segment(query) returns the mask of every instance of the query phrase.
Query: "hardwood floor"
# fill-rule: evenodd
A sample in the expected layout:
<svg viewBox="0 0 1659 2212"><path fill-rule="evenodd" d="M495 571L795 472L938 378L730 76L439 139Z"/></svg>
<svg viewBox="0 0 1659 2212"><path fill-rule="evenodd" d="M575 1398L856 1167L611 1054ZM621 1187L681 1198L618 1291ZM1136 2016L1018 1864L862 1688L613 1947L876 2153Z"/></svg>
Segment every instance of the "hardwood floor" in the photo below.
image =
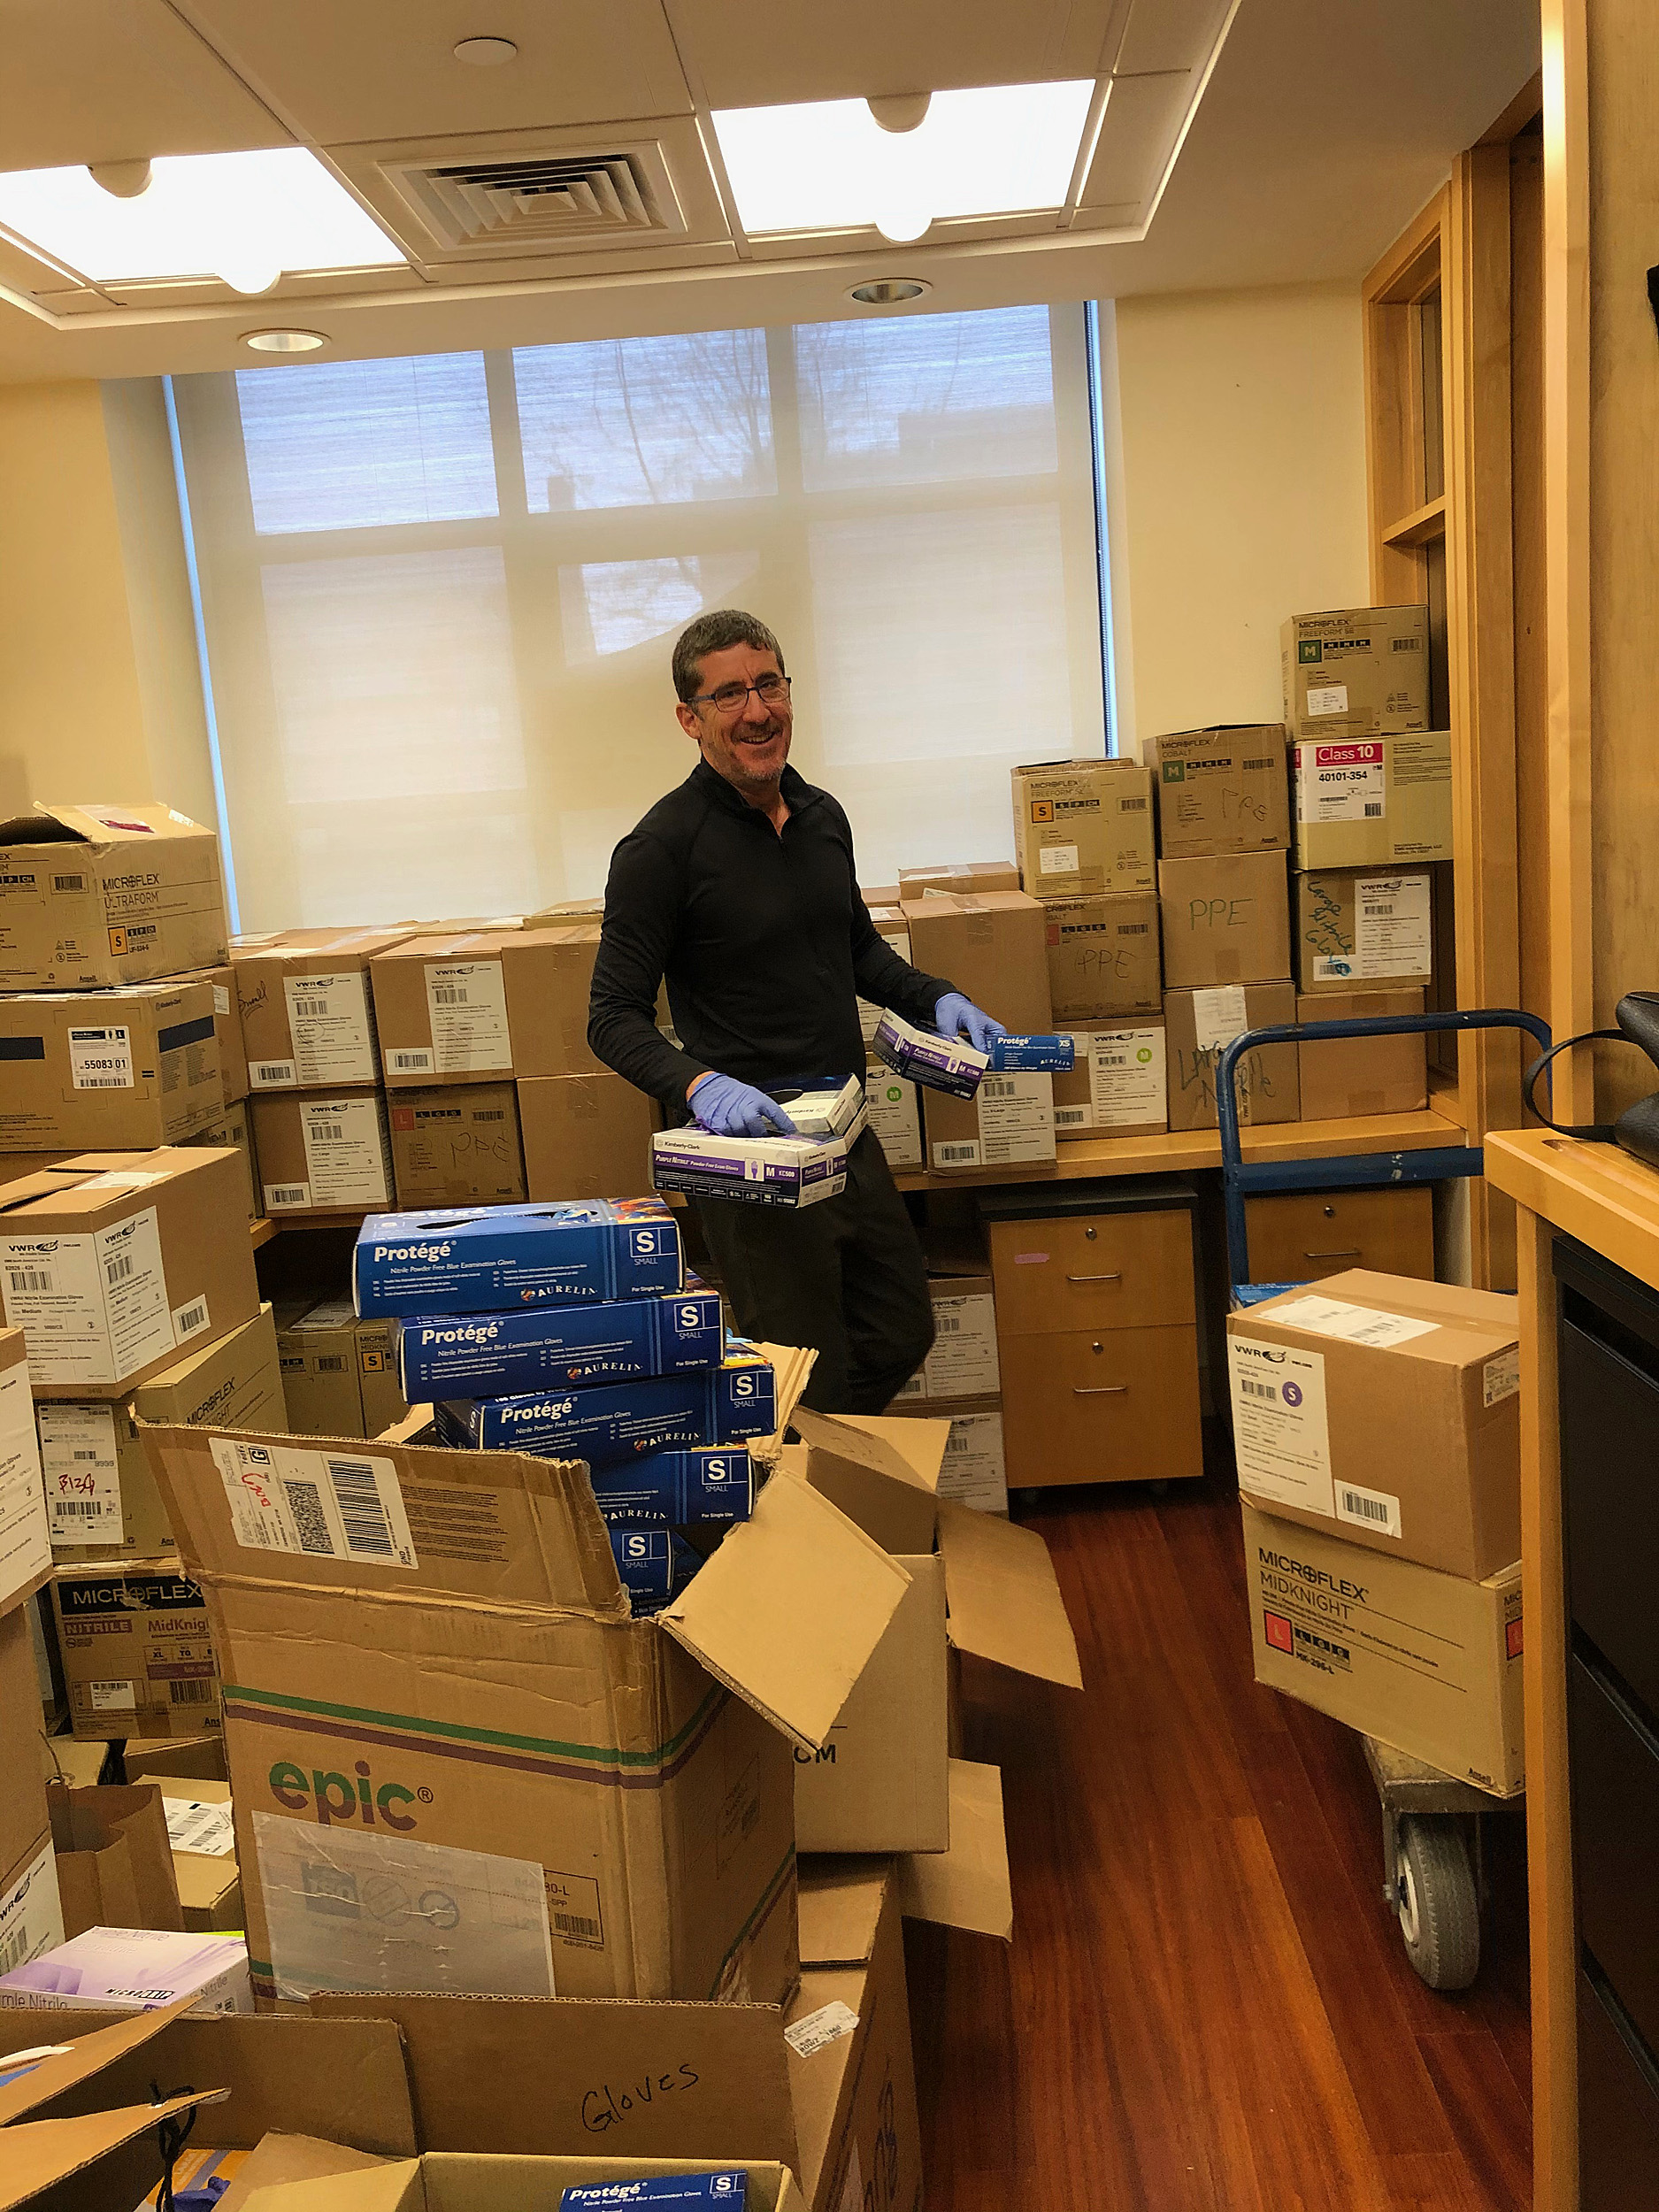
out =
<svg viewBox="0 0 1659 2212"><path fill-rule="evenodd" d="M1002 1766L1016 1916L1012 1947L912 1924L907 1943L930 2212L1524 2212L1531 2190L1523 1823L1517 1815L1487 1822L1491 1893L1479 1981L1463 1996L1435 1995L1417 1979L1383 1902L1379 1809L1356 1735L1253 1683L1236 1493L1221 1468L1157 1502L1139 1486L1053 1493L1019 1517L1046 1535L1079 1632L1087 1690L1079 1696L979 1666L968 1673L965 1753Z"/></svg>

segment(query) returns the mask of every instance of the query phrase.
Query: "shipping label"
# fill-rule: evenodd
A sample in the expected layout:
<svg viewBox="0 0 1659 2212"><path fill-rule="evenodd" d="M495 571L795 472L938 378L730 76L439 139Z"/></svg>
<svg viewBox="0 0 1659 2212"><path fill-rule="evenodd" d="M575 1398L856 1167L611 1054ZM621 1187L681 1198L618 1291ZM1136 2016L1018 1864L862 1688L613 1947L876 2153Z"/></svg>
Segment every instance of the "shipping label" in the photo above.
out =
<svg viewBox="0 0 1659 2212"><path fill-rule="evenodd" d="M1389 1348L1435 1332L1439 1325L1355 1304L1315 1296L1273 1307L1271 1318L1287 1326L1377 1348Z"/></svg>
<svg viewBox="0 0 1659 2212"><path fill-rule="evenodd" d="M1164 1031L1148 1027L1096 1033L1090 1041L1091 1105L1094 1126L1103 1129L1167 1123L1167 1070Z"/></svg>
<svg viewBox="0 0 1659 2212"><path fill-rule="evenodd" d="M31 1367L37 1380L51 1383L116 1384L174 1348L175 1339L166 1292L156 1212L153 1206L99 1231L51 1236L0 1237L0 1268L4 1269L7 1318L27 1333Z"/></svg>
<svg viewBox="0 0 1659 2212"><path fill-rule="evenodd" d="M994 1297L984 1292L934 1299L935 1340L924 1363L922 1377L925 1395L931 1401L995 1395L1000 1388Z"/></svg>
<svg viewBox="0 0 1659 2212"><path fill-rule="evenodd" d="M498 958L463 962L428 963L424 969L434 1065L439 1075L511 1069L511 1064L503 964Z"/></svg>
<svg viewBox="0 0 1659 2212"><path fill-rule="evenodd" d="M1008 1508L1002 1413L995 1411L953 1415L939 1481L939 1496L987 1512L1006 1515Z"/></svg>
<svg viewBox="0 0 1659 2212"><path fill-rule="evenodd" d="M380 1103L375 1096L301 1102L298 1109L306 1163L309 1203L316 1207L388 1207L392 1200Z"/></svg>
<svg viewBox="0 0 1659 2212"><path fill-rule="evenodd" d="M395 1465L388 1458L371 1455L248 1442L214 1435L209 1443L228 1500L235 1538L244 1548L295 1554L415 1570L419 1565Z"/></svg>
<svg viewBox="0 0 1659 2212"><path fill-rule="evenodd" d="M1431 884L1426 873L1358 878L1354 884L1355 919L1354 972L1361 980L1429 974L1432 963Z"/></svg>
<svg viewBox="0 0 1659 2212"><path fill-rule="evenodd" d="M0 1372L0 1608L50 1567L51 1555L27 1366L18 1363Z"/></svg>
<svg viewBox="0 0 1659 2212"><path fill-rule="evenodd" d="M1489 1408L1517 1394L1520 1386L1520 1357L1518 1343L1494 1356L1483 1364L1483 1406Z"/></svg>
<svg viewBox="0 0 1659 2212"><path fill-rule="evenodd" d="M9 1974L64 1942L65 1930L54 1849L50 1839L37 1855L0 1896L0 1974ZM7 2063L15 2068L20 2055L14 2054ZM47 2049L68 2047L47 2046Z"/></svg>
<svg viewBox="0 0 1659 2212"><path fill-rule="evenodd" d="M972 1164L999 1165L1054 1159L1053 1078L1046 1073L987 1074L980 1082L977 1096L979 1133ZM934 1145L935 1162L958 1150L954 1145Z"/></svg>
<svg viewBox="0 0 1659 2212"><path fill-rule="evenodd" d="M51 1543L56 1546L119 1544L123 1540L124 1526L116 1428L117 1409L103 1404L42 1401L37 1409L41 1462Z"/></svg>
<svg viewBox="0 0 1659 2212"><path fill-rule="evenodd" d="M1245 988L1241 984L1194 990L1193 995L1195 1048L1201 1052L1220 1051L1249 1026Z"/></svg>
<svg viewBox="0 0 1659 2212"><path fill-rule="evenodd" d="M1235 1455L1240 1479L1253 1494L1272 1502L1300 1507L1332 1519L1334 1514L1323 1356L1229 1335L1228 1348Z"/></svg>
<svg viewBox="0 0 1659 2212"><path fill-rule="evenodd" d="M232 1809L228 1804L164 1796L163 1804L170 1847L175 1852L186 1852L204 1856L231 1857L234 1852Z"/></svg>
<svg viewBox="0 0 1659 2212"><path fill-rule="evenodd" d="M871 1071L865 1080L865 1106L869 1127L873 1131L890 1167L921 1167L924 1164L918 1086L894 1072L879 1069Z"/></svg>
<svg viewBox="0 0 1659 2212"><path fill-rule="evenodd" d="M108 1090L135 1087L130 1029L123 1025L96 1028L70 1028L67 1038L73 1087L75 1090Z"/></svg>
<svg viewBox="0 0 1659 2212"><path fill-rule="evenodd" d="M296 1074L288 1079L302 1087L357 1082L373 1083L376 1079L375 1043L365 971L356 968L332 973L285 977L284 985Z"/></svg>
<svg viewBox="0 0 1659 2212"><path fill-rule="evenodd" d="M1396 1538L1402 1536L1400 1501L1396 1495L1373 1491L1344 1480L1334 1484L1335 1517L1356 1526Z"/></svg>

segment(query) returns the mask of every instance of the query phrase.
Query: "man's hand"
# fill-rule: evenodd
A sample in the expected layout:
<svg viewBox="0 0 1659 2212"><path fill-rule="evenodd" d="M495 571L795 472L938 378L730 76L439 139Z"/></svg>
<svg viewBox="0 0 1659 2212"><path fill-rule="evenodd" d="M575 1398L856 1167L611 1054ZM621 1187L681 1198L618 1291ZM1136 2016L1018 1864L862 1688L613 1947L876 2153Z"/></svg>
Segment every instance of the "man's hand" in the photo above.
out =
<svg viewBox="0 0 1659 2212"><path fill-rule="evenodd" d="M976 1007L965 995L952 991L941 996L934 1007L934 1025L946 1038L964 1037L979 1052L988 1053L995 1040L1007 1033L1004 1025Z"/></svg>
<svg viewBox="0 0 1659 2212"><path fill-rule="evenodd" d="M687 1089L687 1101L699 1125L711 1133L724 1136L759 1138L772 1134L797 1135L796 1127L783 1108L764 1092L723 1074L710 1072L699 1077Z"/></svg>

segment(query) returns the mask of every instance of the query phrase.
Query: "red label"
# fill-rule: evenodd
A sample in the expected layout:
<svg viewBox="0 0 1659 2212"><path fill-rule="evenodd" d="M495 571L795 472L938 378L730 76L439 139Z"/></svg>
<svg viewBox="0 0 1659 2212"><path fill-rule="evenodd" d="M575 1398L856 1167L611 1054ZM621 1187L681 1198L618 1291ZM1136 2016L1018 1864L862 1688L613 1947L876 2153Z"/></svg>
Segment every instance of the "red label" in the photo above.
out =
<svg viewBox="0 0 1659 2212"><path fill-rule="evenodd" d="M1347 765L1380 764L1384 759L1384 748L1378 742L1357 741L1347 743L1321 743L1315 747L1315 764L1320 767Z"/></svg>
<svg viewBox="0 0 1659 2212"><path fill-rule="evenodd" d="M1523 1651L1523 1622L1519 1617L1506 1624L1506 1642L1508 1656L1511 1659L1520 1656Z"/></svg>
<svg viewBox="0 0 1659 2212"><path fill-rule="evenodd" d="M401 1132L412 1131L415 1125L414 1110L408 1106L393 1107L391 1118L392 1127Z"/></svg>
<svg viewBox="0 0 1659 2212"><path fill-rule="evenodd" d="M1263 1614L1265 1639L1269 1645L1287 1654L1293 1651L1292 1624L1288 1617L1267 1609Z"/></svg>

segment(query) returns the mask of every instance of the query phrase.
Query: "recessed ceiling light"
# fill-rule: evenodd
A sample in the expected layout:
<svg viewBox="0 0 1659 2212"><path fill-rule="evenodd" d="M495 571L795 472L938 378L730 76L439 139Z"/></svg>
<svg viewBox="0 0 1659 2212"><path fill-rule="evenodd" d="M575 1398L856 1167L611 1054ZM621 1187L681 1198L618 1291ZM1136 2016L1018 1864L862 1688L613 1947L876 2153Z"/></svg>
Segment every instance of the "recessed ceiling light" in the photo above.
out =
<svg viewBox="0 0 1659 2212"><path fill-rule="evenodd" d="M312 352L324 347L328 342L324 334L295 328L270 328L242 334L242 342L254 351L279 355L295 355Z"/></svg>
<svg viewBox="0 0 1659 2212"><path fill-rule="evenodd" d="M924 280L910 279L881 279L868 281L850 288L846 296L861 304L883 307L902 305L911 302L931 291L931 286Z"/></svg>
<svg viewBox="0 0 1659 2212"><path fill-rule="evenodd" d="M499 36L475 36L461 40L453 49L455 59L473 66L490 67L502 65L515 59L518 50L515 42Z"/></svg>
<svg viewBox="0 0 1659 2212"><path fill-rule="evenodd" d="M884 127L863 99L716 111L713 119L742 225L750 234L798 233L874 227L893 241L910 242L940 219L988 216L1059 208L1064 203L1094 88L1092 79L934 93L918 123L897 132Z"/></svg>
<svg viewBox="0 0 1659 2212"><path fill-rule="evenodd" d="M156 157L148 187L134 196L116 196L82 166L0 173L0 219L19 237L95 283L219 278L250 295L269 289L284 273L397 265L407 257L312 153L296 147L237 153Z"/></svg>

